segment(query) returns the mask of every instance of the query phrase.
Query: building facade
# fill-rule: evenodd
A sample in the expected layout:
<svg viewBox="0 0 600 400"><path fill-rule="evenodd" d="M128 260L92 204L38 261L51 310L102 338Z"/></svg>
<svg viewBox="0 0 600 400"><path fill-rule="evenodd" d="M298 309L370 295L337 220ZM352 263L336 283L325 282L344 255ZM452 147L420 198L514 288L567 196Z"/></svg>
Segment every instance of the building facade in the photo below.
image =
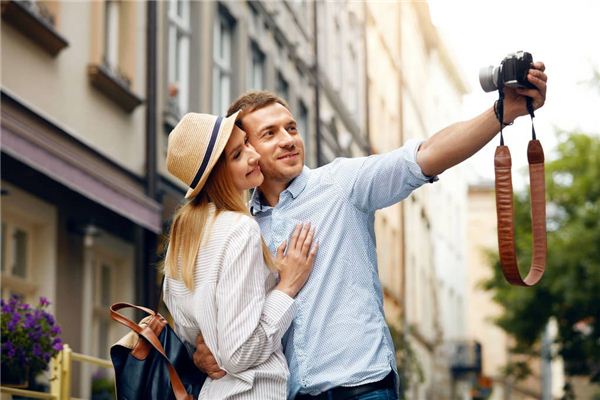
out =
<svg viewBox="0 0 600 400"><path fill-rule="evenodd" d="M155 307L158 299L160 247L174 211L182 201L185 188L167 173L164 160L169 132L183 114L190 111L224 114L229 103L248 89L269 89L287 99L306 144L306 164L314 168L340 155L354 156L367 154L363 20L360 11L352 11L346 4L332 5L314 2L226 1L204 2L177 0L158 2L99 1L95 2L29 1L2 1L2 296L21 295L33 303L40 295L48 298L63 332L62 338L74 351L108 359L108 348L126 331L111 321L106 308L118 300ZM72 392L79 397L90 397L92 368L77 367ZM343 74L355 76L351 85L343 85L338 71L331 64L333 52L344 59Z"/></svg>
<svg viewBox="0 0 600 400"><path fill-rule="evenodd" d="M112 302L125 301L154 306L158 301L160 248L174 212L181 203L186 189L167 173L165 162L168 134L185 112L225 113L230 102L249 89L268 89L287 100L305 142L307 166L315 168L341 156L354 157L394 150L410 138L425 139L456 118L465 88L430 20L426 2L187 1L133 2L107 0L94 2L44 1L5 1L2 10L2 297L20 293L30 301L41 295L50 298L65 341L77 352L108 358L108 347L125 332L105 312ZM444 173L440 183L419 189L407 200L376 213L377 252L388 322L409 338L424 373L424 381L413 385L408 398L449 398L453 387L450 372L451 342L465 339L466 265L465 247L466 187L460 167ZM79 397L89 397L92 369L79 368L72 392Z"/></svg>
<svg viewBox="0 0 600 400"><path fill-rule="evenodd" d="M2 1L2 99L2 298L16 294L35 304L39 296L47 296L63 332L61 337L77 352L108 358L108 347L126 331L110 320L107 308L112 302L123 301L151 304L155 299L150 296L155 273L153 263L157 238L161 231L161 206L148 186L147 131L146 27L147 9L143 2L80 2ZM73 393L82 397L90 397L89 378L93 371L82 367L74 381Z"/></svg>
<svg viewBox="0 0 600 400"><path fill-rule="evenodd" d="M536 357L527 359L511 353L510 349L514 346L514 342L508 334L492 321L503 313L501 306L494 302L492 293L482 290L480 286L481 282L490 279L493 275L489 254L497 251L497 228L495 191L493 182L484 181L469 185L468 195L468 249L467 300L469 304L469 311L466 321L466 328L469 336L482 344L482 375L490 378L492 391L490 399L496 400L513 399L563 399L565 378L562 357ZM505 366L514 361L526 362L531 374L526 380L515 381L504 374ZM541 338L540 355L545 353L544 346L552 347L552 352L557 353L554 341L557 334L556 320L551 319ZM576 388L584 388L583 383ZM582 394L582 398L589 398Z"/></svg>

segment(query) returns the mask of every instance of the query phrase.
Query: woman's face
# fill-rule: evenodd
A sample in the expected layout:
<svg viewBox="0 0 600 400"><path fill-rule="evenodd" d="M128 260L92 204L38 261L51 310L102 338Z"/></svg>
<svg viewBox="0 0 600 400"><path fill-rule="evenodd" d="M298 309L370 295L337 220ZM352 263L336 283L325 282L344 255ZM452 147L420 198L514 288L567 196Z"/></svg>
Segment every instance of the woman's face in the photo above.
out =
<svg viewBox="0 0 600 400"><path fill-rule="evenodd" d="M258 163L260 156L249 143L245 132L236 126L234 126L233 130L224 150L226 168L228 173L232 179L236 188L241 192L261 185L264 178Z"/></svg>

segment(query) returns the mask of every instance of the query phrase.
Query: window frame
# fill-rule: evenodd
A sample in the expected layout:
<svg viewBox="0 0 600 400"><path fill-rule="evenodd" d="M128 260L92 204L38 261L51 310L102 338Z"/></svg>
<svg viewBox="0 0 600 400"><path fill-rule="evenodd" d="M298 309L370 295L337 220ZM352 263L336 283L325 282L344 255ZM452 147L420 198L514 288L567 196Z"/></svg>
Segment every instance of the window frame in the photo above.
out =
<svg viewBox="0 0 600 400"><path fill-rule="evenodd" d="M7 211L3 213L2 219L2 223L6 228L6 237L2 237L4 251L2 257L5 262L2 272L2 298L7 301L12 293L23 295L25 302L35 302L37 293L40 285L36 283L33 264L33 250L35 239L35 228L33 224L26 221L15 214ZM14 255L14 244L13 239L14 235L17 230L23 230L28 236L26 254L25 277L15 275L13 271Z"/></svg>
<svg viewBox="0 0 600 400"><path fill-rule="evenodd" d="M191 2L188 0L169 0L167 4L167 86L176 85L177 90L175 95L168 93L169 105L169 110L177 119L189 110L190 92L190 86L191 82L190 75L191 70L190 65L191 59L190 55L192 38L191 15ZM183 5L181 14L178 13L178 4Z"/></svg>
<svg viewBox="0 0 600 400"><path fill-rule="evenodd" d="M212 109L213 113L218 114L225 112L231 100L232 96L234 45L236 21L224 10L218 6L216 19L214 19L213 30L212 74ZM225 26L227 29L220 29ZM223 35L224 31L227 35Z"/></svg>

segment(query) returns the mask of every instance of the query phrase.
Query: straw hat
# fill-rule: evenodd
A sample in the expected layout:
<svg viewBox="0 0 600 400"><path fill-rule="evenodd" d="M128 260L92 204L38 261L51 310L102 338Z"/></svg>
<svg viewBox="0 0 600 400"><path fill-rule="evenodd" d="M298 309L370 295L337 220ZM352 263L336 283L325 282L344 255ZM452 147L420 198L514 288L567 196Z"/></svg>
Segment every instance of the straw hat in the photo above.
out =
<svg viewBox="0 0 600 400"><path fill-rule="evenodd" d="M166 162L168 171L188 186L189 188L185 198L193 198L200 192L229 139L239 111L226 118L209 114L191 113L185 114L169 135Z"/></svg>

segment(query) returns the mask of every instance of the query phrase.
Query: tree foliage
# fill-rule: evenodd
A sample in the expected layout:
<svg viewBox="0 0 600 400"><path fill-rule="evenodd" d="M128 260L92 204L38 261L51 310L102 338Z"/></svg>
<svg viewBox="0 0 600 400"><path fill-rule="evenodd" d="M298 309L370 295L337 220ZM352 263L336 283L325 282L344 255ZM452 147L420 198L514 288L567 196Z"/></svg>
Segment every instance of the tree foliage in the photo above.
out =
<svg viewBox="0 0 600 400"><path fill-rule="evenodd" d="M491 257L495 276L485 283L485 289L493 291L495 301L502 305L504 312L497 320L497 324L516 339L514 352L522 354L539 354L538 341L550 317L556 318L559 329L557 340L559 351L565 362L565 372L569 375L589 375L593 381L600 381L600 137L576 132L562 132L555 161L546 162L546 190L548 241L546 272L540 283L530 288L511 286L504 280L499 265L497 253ZM531 228L528 188L526 192L515 196L515 238L519 263L523 277L530 265L531 253Z"/></svg>

